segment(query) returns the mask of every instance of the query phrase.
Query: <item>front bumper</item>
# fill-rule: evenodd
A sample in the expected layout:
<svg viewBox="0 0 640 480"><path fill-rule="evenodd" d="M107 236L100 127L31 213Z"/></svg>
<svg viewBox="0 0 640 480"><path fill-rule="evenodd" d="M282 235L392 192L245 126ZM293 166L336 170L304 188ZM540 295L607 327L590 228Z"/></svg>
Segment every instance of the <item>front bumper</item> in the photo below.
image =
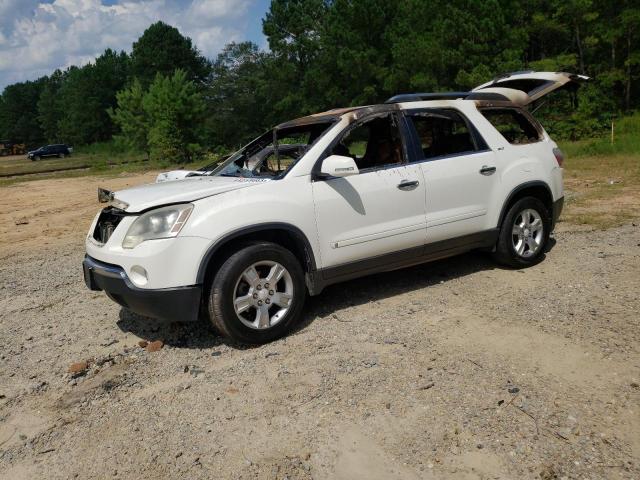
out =
<svg viewBox="0 0 640 480"><path fill-rule="evenodd" d="M552 230L554 229L557 222L563 209L564 200L564 196L563 196L554 201L552 207Z"/></svg>
<svg viewBox="0 0 640 480"><path fill-rule="evenodd" d="M154 318L171 321L196 321L198 318L202 293L202 287L198 285L182 287L155 289L142 289L135 286L121 267L99 261L87 255L83 262L84 279L88 289L96 291L105 291L109 297L122 306L138 314Z"/></svg>

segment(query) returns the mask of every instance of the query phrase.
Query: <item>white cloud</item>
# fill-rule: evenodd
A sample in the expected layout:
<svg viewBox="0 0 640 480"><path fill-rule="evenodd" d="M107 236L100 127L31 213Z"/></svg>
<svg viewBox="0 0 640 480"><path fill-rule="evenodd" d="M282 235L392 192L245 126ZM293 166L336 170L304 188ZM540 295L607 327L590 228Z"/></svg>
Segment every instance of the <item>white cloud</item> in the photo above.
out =
<svg viewBox="0 0 640 480"><path fill-rule="evenodd" d="M151 23L161 20L176 27L185 35L190 36L201 52L210 57L215 56L227 42L246 39L247 15L263 15L251 8L259 0L123 0L115 4L98 0L55 0L49 3L27 0L0 0L0 90L12 82L36 78L60 68L87 63L107 48L130 51L131 45Z"/></svg>

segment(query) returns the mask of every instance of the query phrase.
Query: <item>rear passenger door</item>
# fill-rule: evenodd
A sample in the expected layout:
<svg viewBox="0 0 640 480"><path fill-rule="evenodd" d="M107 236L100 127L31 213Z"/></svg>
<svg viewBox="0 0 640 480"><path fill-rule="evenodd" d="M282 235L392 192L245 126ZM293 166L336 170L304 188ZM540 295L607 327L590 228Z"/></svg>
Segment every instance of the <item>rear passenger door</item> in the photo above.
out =
<svg viewBox="0 0 640 480"><path fill-rule="evenodd" d="M500 176L497 172L496 158L475 128L461 112L453 108L409 110L405 112L408 129L413 137L413 161L421 166L426 185L427 242L429 243L476 233L489 229L488 215L494 191L499 188Z"/></svg>

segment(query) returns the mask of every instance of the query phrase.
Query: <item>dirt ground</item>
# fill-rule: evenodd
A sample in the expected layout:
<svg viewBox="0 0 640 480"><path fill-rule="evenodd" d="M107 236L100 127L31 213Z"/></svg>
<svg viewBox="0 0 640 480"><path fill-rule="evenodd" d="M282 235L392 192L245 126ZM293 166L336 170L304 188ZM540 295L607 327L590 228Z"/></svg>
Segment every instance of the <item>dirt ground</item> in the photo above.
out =
<svg viewBox="0 0 640 480"><path fill-rule="evenodd" d="M86 290L82 278L83 237L97 208L96 186L117 188L152 180L153 174L108 179L80 178L28 182L0 188L0 478L13 480L41 478L340 479L640 479L640 230L637 220L606 231L587 231L562 222L545 261L527 270L500 269L484 254L472 253L443 261L333 286L308 302L304 323L289 337L259 348L242 348L224 343L204 325L163 324L128 313L99 293Z"/></svg>

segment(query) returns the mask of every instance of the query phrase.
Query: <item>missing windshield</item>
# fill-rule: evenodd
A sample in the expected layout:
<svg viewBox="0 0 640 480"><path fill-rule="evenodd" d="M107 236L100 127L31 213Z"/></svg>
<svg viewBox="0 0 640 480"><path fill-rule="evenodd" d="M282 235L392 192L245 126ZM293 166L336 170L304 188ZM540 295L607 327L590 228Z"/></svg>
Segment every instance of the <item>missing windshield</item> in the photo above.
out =
<svg viewBox="0 0 640 480"><path fill-rule="evenodd" d="M332 126L334 122L317 122L309 124L281 128L277 128L265 133L231 156L210 174L216 176L248 178L267 178L278 179L283 177L324 133Z"/></svg>

